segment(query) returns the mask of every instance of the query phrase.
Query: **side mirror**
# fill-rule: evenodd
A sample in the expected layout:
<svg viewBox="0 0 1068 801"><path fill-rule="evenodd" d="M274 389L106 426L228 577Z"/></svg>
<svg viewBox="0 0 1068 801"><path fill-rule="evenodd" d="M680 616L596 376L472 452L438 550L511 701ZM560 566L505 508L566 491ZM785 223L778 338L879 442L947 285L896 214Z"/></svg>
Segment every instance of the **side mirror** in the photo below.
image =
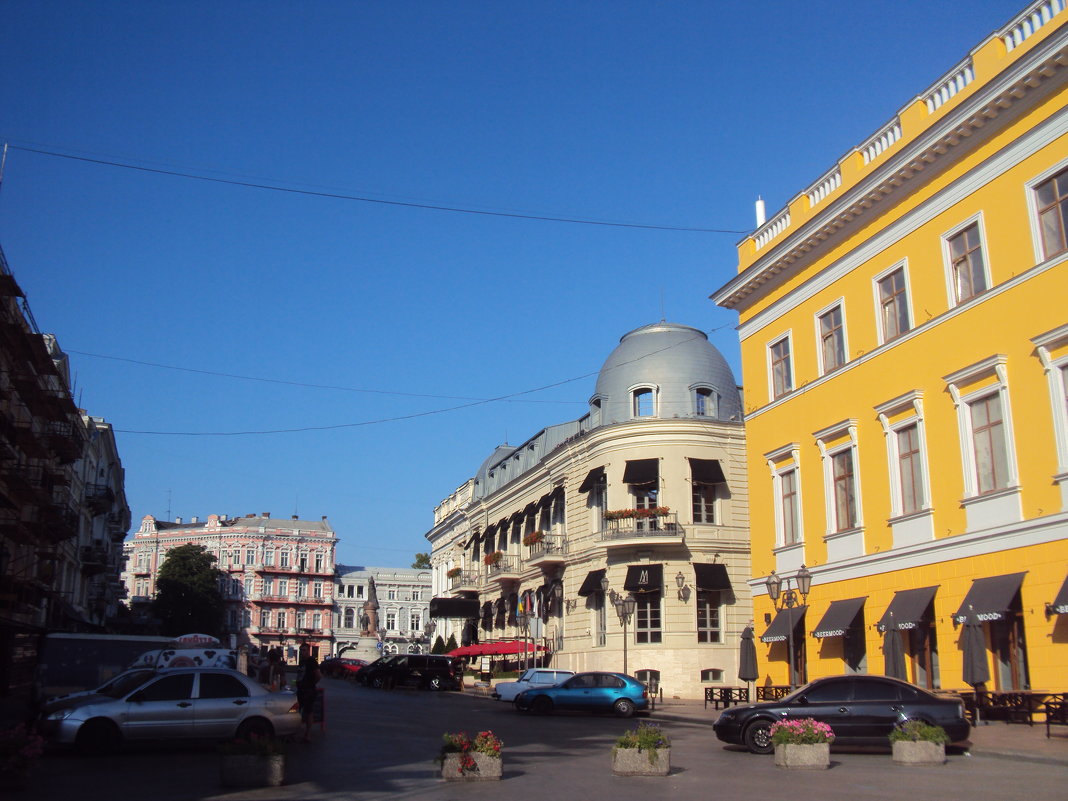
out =
<svg viewBox="0 0 1068 801"><path fill-rule="evenodd" d="M136 692L127 698L127 701L131 703L139 703L143 702L144 698L143 694L140 692Z"/></svg>
<svg viewBox="0 0 1068 801"><path fill-rule="evenodd" d="M809 703L807 696L803 695L796 700L799 705L808 705Z"/></svg>

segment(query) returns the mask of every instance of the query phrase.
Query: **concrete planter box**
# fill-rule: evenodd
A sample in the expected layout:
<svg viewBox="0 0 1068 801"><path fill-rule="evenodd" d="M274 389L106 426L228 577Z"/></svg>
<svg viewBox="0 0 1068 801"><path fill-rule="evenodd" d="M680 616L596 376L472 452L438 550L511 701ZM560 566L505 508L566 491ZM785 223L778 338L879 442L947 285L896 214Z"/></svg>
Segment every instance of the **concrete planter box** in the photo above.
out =
<svg viewBox="0 0 1068 801"><path fill-rule="evenodd" d="M613 774L624 776L667 776L670 772L670 748L662 748L652 751L633 748L623 748L615 747L613 751Z"/></svg>
<svg viewBox="0 0 1068 801"><path fill-rule="evenodd" d="M241 754L222 755L220 776L222 787L256 787L279 786L285 782L285 756L280 754L265 756Z"/></svg>
<svg viewBox="0 0 1068 801"><path fill-rule="evenodd" d="M893 763L903 765L943 765L946 761L945 744L926 741L893 741L892 746Z"/></svg>
<svg viewBox="0 0 1068 801"><path fill-rule="evenodd" d="M826 769L830 767L829 743L817 743L813 744L775 744L774 762L777 767L793 769Z"/></svg>
<svg viewBox="0 0 1068 801"><path fill-rule="evenodd" d="M456 753L445 754L441 768L441 777L447 781L469 782L474 781L496 781L502 779L503 759L478 752L471 753L475 763L475 769L462 773L460 769L460 755Z"/></svg>

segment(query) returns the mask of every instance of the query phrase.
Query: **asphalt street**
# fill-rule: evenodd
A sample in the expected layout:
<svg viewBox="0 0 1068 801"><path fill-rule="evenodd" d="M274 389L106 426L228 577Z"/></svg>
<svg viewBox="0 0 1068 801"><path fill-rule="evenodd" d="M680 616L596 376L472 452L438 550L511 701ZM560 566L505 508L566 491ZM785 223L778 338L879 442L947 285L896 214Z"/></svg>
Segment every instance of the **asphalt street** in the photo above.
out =
<svg viewBox="0 0 1068 801"><path fill-rule="evenodd" d="M788 798L792 801L824 801L835 798L899 800L905 798L1027 799L1031 801L1064 801L1068 796L1068 766L1031 764L957 753L941 767L907 768L893 765L888 751L833 751L831 769L824 771L785 771L774 767L771 757L756 756L718 742L706 722L665 719L662 726L672 740L672 774L667 777L616 777L611 774L611 747L616 737L635 723L611 717L563 713L545 717L520 716L509 705L462 693L436 693L400 690L378 691L327 678L326 731L313 730L313 743L290 745L286 786L233 792L219 787L219 757L213 746L134 747L107 758L87 758L64 752L48 754L38 767L26 797L41 801L190 800L275 801L406 798L434 801L449 799L543 801L547 797L625 801L712 797L716 799ZM475 732L491 728L506 743L503 782L445 783L434 761L443 731Z"/></svg>

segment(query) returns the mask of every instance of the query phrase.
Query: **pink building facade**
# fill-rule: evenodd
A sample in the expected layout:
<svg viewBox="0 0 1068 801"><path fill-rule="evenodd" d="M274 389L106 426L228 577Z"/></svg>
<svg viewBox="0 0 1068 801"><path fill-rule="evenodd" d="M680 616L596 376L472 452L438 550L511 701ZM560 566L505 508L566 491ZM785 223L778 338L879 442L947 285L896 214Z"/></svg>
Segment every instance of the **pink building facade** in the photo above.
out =
<svg viewBox="0 0 1068 801"><path fill-rule="evenodd" d="M155 579L169 549L188 544L202 545L214 556L223 575L220 588L226 603L224 639L259 652L280 645L289 660L295 659L298 647L306 642L319 657L332 653L336 535L324 515L320 521L271 518L269 513L235 518L211 514L204 520L166 522L146 515L134 537L126 542L126 570L123 575L133 613L146 610L155 593Z"/></svg>

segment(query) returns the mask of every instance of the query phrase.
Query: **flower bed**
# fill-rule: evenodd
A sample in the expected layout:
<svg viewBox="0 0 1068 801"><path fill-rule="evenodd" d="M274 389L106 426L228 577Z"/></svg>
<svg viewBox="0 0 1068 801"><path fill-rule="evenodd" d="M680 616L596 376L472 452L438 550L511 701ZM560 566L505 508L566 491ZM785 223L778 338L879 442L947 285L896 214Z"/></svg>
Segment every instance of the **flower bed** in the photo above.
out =
<svg viewBox="0 0 1068 801"><path fill-rule="evenodd" d="M501 779L503 762L502 753L503 743L492 731L486 730L478 733L472 740L466 732L447 733L443 734L441 750L437 759L441 766L442 777L448 781L474 781L497 780Z"/></svg>
<svg viewBox="0 0 1068 801"><path fill-rule="evenodd" d="M604 512L604 520L643 519L647 519L660 516L664 516L670 513L670 507L656 507L651 508L612 510Z"/></svg>
<svg viewBox="0 0 1068 801"><path fill-rule="evenodd" d="M617 775L655 775L666 776L670 771L670 740L662 731L658 724L643 721L634 729L626 732L618 738L613 749L613 773Z"/></svg>

